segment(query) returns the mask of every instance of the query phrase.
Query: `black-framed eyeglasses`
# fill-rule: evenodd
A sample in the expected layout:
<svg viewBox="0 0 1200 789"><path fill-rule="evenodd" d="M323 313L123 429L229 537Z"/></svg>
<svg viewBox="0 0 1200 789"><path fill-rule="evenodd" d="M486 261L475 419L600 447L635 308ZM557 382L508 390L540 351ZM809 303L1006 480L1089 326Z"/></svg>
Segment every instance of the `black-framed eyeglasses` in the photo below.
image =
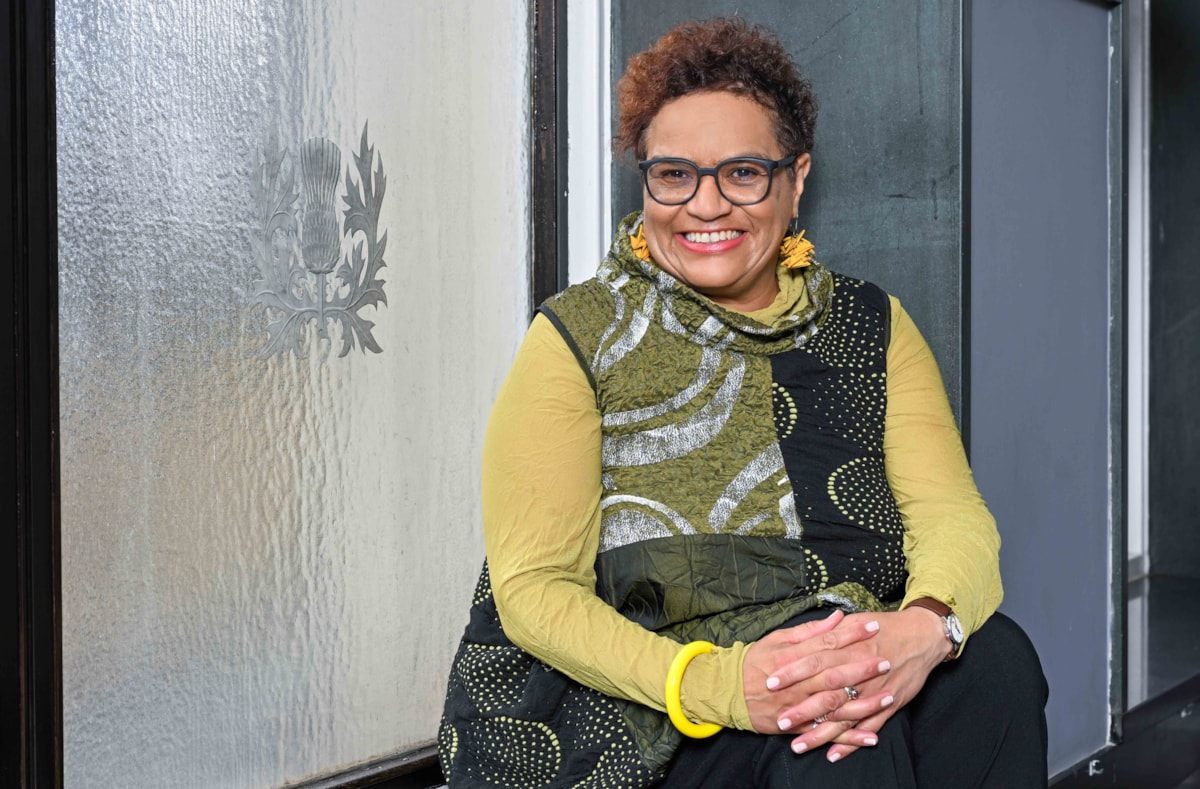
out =
<svg viewBox="0 0 1200 789"><path fill-rule="evenodd" d="M658 203L672 206L684 204L691 200L698 191L701 178L706 175L712 175L721 195L732 204L743 206L754 205L764 200L770 191L775 170L791 165L797 159L795 154L779 160L772 160L753 157L741 157L724 160L713 167L702 168L692 161L680 158L657 158L638 162L648 194Z"/></svg>

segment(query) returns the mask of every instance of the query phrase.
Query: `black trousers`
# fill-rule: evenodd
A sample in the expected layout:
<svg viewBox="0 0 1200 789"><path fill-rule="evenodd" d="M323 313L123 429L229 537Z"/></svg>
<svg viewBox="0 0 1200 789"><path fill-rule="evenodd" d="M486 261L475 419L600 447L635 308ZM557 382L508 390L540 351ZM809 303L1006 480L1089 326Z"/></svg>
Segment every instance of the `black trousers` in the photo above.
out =
<svg viewBox="0 0 1200 789"><path fill-rule="evenodd" d="M870 787L874 789L968 789L975 787L1022 789L1047 786L1047 733L1044 709L1049 690L1037 654L1025 633L1008 617L996 613L970 640L959 659L936 668L917 697L893 716L880 731L878 745L857 751L835 763L827 762L825 746L799 756L790 752L791 735L768 735L726 729L710 739L686 741L676 755L665 781L657 786L684 789L751 787L758 789L840 789L844 787ZM827 614L823 611L797 618L794 624Z"/></svg>

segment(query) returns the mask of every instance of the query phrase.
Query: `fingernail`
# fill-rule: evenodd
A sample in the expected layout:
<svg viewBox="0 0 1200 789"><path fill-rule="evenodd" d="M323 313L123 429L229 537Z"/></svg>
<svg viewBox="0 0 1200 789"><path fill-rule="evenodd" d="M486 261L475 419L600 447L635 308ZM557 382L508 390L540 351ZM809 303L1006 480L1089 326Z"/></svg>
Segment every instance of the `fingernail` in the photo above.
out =
<svg viewBox="0 0 1200 789"><path fill-rule="evenodd" d="M791 728L792 724L791 719L786 718L781 718L777 721L780 730L786 730Z"/></svg>
<svg viewBox="0 0 1200 789"><path fill-rule="evenodd" d="M829 618L834 616L838 613L840 609L835 608L826 618Z"/></svg>
<svg viewBox="0 0 1200 789"><path fill-rule="evenodd" d="M773 690L779 687L781 681L776 677L771 677L766 680L766 685L769 689Z"/></svg>
<svg viewBox="0 0 1200 789"><path fill-rule="evenodd" d="M841 753L837 752L831 752L828 756L828 762L834 763L841 759L842 757Z"/></svg>
<svg viewBox="0 0 1200 789"><path fill-rule="evenodd" d="M868 746L875 746L878 742L877 738L873 737L867 737L862 741Z"/></svg>
<svg viewBox="0 0 1200 789"><path fill-rule="evenodd" d="M889 671L891 667L890 661L884 660L878 664L878 670L881 674Z"/></svg>
<svg viewBox="0 0 1200 789"><path fill-rule="evenodd" d="M876 621L871 621L866 624L865 629L869 632L875 632L879 630L879 623ZM835 761L833 758L831 761Z"/></svg>
<svg viewBox="0 0 1200 789"><path fill-rule="evenodd" d="M792 744L792 748L793 752L797 754L802 753L807 750L808 746L804 741L800 741Z"/></svg>
<svg viewBox="0 0 1200 789"><path fill-rule="evenodd" d="M894 701L894 697L890 695L883 698L881 703L881 707L886 707L891 705Z"/></svg>

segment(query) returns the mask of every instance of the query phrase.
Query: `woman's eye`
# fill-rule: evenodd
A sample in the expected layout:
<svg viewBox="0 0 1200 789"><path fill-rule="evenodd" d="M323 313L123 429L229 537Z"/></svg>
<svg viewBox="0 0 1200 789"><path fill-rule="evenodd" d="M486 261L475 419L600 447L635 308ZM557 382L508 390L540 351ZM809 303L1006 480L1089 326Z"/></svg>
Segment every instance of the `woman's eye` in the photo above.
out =
<svg viewBox="0 0 1200 789"><path fill-rule="evenodd" d="M680 181L690 179L691 175L689 171L681 169L669 169L657 172L657 177L664 180L671 181Z"/></svg>
<svg viewBox="0 0 1200 789"><path fill-rule="evenodd" d="M766 176L765 172L760 168L750 165L738 165L733 167L727 172L727 176L733 180L742 181L752 180Z"/></svg>

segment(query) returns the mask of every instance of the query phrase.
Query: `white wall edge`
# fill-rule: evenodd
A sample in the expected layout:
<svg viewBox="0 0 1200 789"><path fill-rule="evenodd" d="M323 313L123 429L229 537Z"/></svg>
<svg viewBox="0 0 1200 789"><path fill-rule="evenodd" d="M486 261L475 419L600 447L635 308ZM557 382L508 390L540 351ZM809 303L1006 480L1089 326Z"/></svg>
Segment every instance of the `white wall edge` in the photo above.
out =
<svg viewBox="0 0 1200 789"><path fill-rule="evenodd" d="M609 244L612 225L611 210L611 116L610 109L611 11L610 0L567 0L567 45L568 163L567 208L569 279L571 283L582 282L592 276Z"/></svg>
<svg viewBox="0 0 1200 789"><path fill-rule="evenodd" d="M1127 142L1128 212L1127 245L1127 434L1126 504L1127 508L1127 555L1131 567L1137 565L1145 572L1149 571L1148 451L1149 429L1149 342L1150 322L1149 287L1151 272L1150 249L1150 81L1149 0L1136 0L1129 4L1126 33L1128 44L1128 138Z"/></svg>

